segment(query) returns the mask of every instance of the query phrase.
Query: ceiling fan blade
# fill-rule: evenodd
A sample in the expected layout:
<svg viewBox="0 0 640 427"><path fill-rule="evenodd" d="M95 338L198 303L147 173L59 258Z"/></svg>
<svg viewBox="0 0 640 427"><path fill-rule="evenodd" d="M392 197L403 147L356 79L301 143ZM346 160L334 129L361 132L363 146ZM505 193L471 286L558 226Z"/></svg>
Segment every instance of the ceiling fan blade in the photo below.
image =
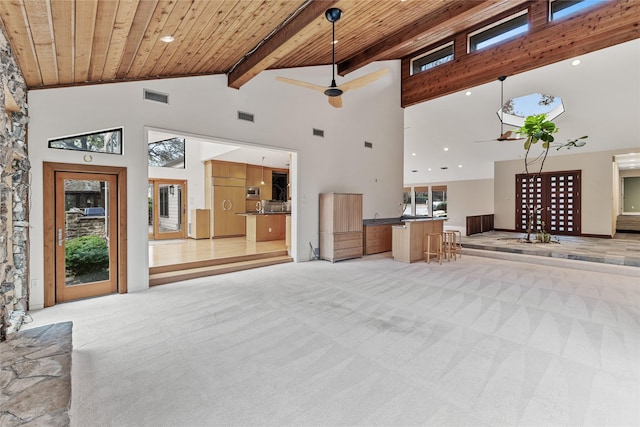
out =
<svg viewBox="0 0 640 427"><path fill-rule="evenodd" d="M326 91L326 87L317 85L314 84L301 81L278 76L277 75L276 80L294 85L322 92Z"/></svg>
<svg viewBox="0 0 640 427"><path fill-rule="evenodd" d="M366 75L344 83L338 87L344 92L351 90L357 89L371 83L386 74L389 71L385 68Z"/></svg>
<svg viewBox="0 0 640 427"><path fill-rule="evenodd" d="M332 97L328 97L329 104L336 108L341 108L342 106L342 100L341 96L336 96Z"/></svg>
<svg viewBox="0 0 640 427"><path fill-rule="evenodd" d="M501 136L497 138L497 141L515 141L525 139L525 138L519 136L519 134L513 131L507 131L500 135Z"/></svg>
<svg viewBox="0 0 640 427"><path fill-rule="evenodd" d="M516 141L526 139L516 132L514 131L507 131L498 137L499 138L488 140L483 140L473 141L474 143L493 142L497 141L500 142Z"/></svg>

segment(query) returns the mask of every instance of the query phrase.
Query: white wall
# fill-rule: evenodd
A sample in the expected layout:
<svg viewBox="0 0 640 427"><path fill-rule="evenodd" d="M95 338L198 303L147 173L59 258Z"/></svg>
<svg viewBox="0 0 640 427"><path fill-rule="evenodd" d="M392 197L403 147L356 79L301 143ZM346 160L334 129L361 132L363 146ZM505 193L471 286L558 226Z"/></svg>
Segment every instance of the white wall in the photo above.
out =
<svg viewBox="0 0 640 427"><path fill-rule="evenodd" d="M360 192L364 194L364 215L371 218L377 211L381 217L398 216L397 207L401 199L403 156L403 111L400 105L400 62L390 61L370 65L347 76L346 81L385 67L391 72L369 86L343 94L343 109L332 109L323 94L275 81L276 75L322 84L329 83L331 67L317 67L263 72L239 90L227 88L225 75L170 79L29 91L29 152L32 165L32 183L30 264L31 278L43 283L42 198L42 161L83 163L83 153L47 149L47 139L124 125L124 156L94 154L92 164L122 166L128 168L128 284L130 292L148 288L147 203L147 180L148 176L145 126L244 142L255 145L280 148L295 152L292 168L293 184L293 235L296 261L309 259L308 242L318 245L318 193L337 191ZM169 94L169 105L143 100L144 88ZM41 287L31 290L30 306L37 309L43 305L44 293ZM255 124L237 120L237 110L255 114ZM312 128L324 129L326 138L312 137ZM364 141L373 142L373 150L364 148Z"/></svg>
<svg viewBox="0 0 640 427"><path fill-rule="evenodd" d="M613 176L613 170L616 166L613 160L613 155L633 152L633 149L570 154L548 157L545 163L543 172L570 170L581 170L582 181L581 204L582 211L581 222L581 233L606 236L612 236L614 231L614 213L612 208L615 204ZM523 159L495 162L495 188L494 192L495 218L495 227L501 229L515 230L515 174L524 173Z"/></svg>

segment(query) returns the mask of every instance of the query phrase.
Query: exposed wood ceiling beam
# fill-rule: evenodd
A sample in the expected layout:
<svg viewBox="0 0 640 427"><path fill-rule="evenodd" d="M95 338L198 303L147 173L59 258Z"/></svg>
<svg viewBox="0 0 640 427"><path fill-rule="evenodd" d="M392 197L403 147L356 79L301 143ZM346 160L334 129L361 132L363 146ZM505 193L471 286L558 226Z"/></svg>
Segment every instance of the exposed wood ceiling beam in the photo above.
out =
<svg viewBox="0 0 640 427"><path fill-rule="evenodd" d="M598 8L561 21L541 24L539 28L532 28L529 34L491 49L461 56L451 62L443 64L431 70L410 76L410 57L405 57L402 61L402 108L493 81L500 75L514 75L577 56L635 39L640 38L640 2L633 0L620 0L615 2L608 2ZM456 38L456 43L465 43L466 37L462 34Z"/></svg>
<svg viewBox="0 0 640 427"><path fill-rule="evenodd" d="M268 39L240 63L228 75L228 86L238 89L262 71L267 69L293 50L298 49L308 37L313 37L315 31L303 31L310 27L321 24L318 17L323 15L326 10L338 1L336 0L316 0L311 2L296 16L289 21L276 33Z"/></svg>
<svg viewBox="0 0 640 427"><path fill-rule="evenodd" d="M508 10L519 6L529 0L515 0L506 2L501 0L485 0L481 1L458 1L448 2L436 13L427 15L413 23L407 24L405 28L391 36L386 38L351 57L338 63L338 73L343 76L376 60L402 57L418 51L432 44L453 36L457 33Z"/></svg>

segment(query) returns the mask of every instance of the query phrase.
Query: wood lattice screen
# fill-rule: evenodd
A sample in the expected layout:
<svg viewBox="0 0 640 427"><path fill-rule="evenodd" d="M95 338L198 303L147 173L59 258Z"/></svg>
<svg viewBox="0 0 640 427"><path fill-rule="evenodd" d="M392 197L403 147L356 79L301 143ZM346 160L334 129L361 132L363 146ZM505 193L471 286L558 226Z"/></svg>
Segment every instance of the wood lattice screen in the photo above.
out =
<svg viewBox="0 0 640 427"><path fill-rule="evenodd" d="M533 232L540 231L544 221L546 231L552 234L567 235L581 235L581 230L581 197L581 171L546 172L534 177L528 177L524 174L516 175L516 230L525 232L527 227L527 205L533 206L536 212L536 217L532 228Z"/></svg>

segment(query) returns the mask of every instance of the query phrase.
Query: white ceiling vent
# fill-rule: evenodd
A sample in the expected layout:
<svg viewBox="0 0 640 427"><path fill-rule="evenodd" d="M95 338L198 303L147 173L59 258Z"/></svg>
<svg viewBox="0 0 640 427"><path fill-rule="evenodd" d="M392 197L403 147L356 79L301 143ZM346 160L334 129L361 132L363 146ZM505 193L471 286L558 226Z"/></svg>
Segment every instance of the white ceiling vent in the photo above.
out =
<svg viewBox="0 0 640 427"><path fill-rule="evenodd" d="M324 136L324 130L313 128L313 136L325 137Z"/></svg>
<svg viewBox="0 0 640 427"><path fill-rule="evenodd" d="M158 92L150 91L151 90L144 89L144 99L147 100L168 104L169 102L169 95Z"/></svg>
<svg viewBox="0 0 640 427"><path fill-rule="evenodd" d="M245 112L238 111L238 119L241 120L252 122L254 122L254 114L249 113Z"/></svg>
<svg viewBox="0 0 640 427"><path fill-rule="evenodd" d="M373 143L365 141L364 143L364 147L367 148L368 148L372 149L373 147Z"/></svg>

